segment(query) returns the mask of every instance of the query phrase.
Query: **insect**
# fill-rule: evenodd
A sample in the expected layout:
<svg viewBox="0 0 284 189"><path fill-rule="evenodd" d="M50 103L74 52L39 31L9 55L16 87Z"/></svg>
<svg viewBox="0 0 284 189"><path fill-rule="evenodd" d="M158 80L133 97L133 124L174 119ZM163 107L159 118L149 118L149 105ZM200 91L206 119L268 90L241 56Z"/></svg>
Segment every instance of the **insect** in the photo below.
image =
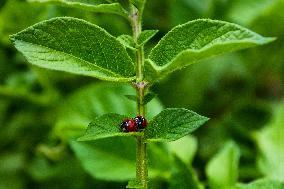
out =
<svg viewBox="0 0 284 189"><path fill-rule="evenodd" d="M147 120L142 116L136 116L134 119L136 124L139 130L140 129L145 129L147 125Z"/></svg>
<svg viewBox="0 0 284 189"><path fill-rule="evenodd" d="M123 132L136 132L138 129L136 122L132 119L126 119L121 123L120 127Z"/></svg>
<svg viewBox="0 0 284 189"><path fill-rule="evenodd" d="M139 130L145 129L147 125L147 120L142 116L137 116L133 119L129 118L125 119L121 122L120 127L122 132L137 132Z"/></svg>

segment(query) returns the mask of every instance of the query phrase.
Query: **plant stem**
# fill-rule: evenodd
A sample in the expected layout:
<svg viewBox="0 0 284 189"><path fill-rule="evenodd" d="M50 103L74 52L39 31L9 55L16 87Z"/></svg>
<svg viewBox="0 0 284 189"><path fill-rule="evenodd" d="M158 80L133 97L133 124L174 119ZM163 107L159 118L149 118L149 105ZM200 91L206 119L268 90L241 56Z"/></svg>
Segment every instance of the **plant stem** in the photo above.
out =
<svg viewBox="0 0 284 189"><path fill-rule="evenodd" d="M136 141L137 139L136 164L136 179L140 181L143 185L143 189L147 189L148 187L148 181L147 176L148 178L147 157L147 145L145 141L144 135L140 136L137 136ZM145 112L145 107L143 103L144 91L145 86L144 82L140 82L142 83L136 83L137 89L137 114L140 115L144 116Z"/></svg>
<svg viewBox="0 0 284 189"><path fill-rule="evenodd" d="M136 55L136 81L134 85L136 89L137 97L137 115L144 116L145 116L144 95L146 84L143 80L144 76L143 74L144 58L144 51L143 46L137 48ZM148 188L148 184L147 151L147 144L146 144L144 136L143 135L141 136L137 136L136 141L137 141L136 162L136 179L143 184L143 189L147 189ZM132 5L131 7L130 20L132 26L133 34L134 41L137 42L137 41L142 29L141 24L142 17L142 13L139 13L138 9Z"/></svg>

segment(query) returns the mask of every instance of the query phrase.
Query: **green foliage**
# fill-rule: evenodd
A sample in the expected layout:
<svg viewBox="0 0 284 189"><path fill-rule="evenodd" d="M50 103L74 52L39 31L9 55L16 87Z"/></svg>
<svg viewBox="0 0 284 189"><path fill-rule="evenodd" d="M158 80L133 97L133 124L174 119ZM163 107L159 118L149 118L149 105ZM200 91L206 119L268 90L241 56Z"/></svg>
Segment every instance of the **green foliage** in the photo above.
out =
<svg viewBox="0 0 284 189"><path fill-rule="evenodd" d="M36 5L27 4L26 2L15 0L8 0L4 5L1 10L0 13L0 38L2 43L6 44L10 44L9 38L9 34L10 35L19 31L22 30L28 26L40 21L46 17L48 13L46 8ZM25 9L25 12L21 11ZM19 23L18 20L22 20ZM4 49L3 46L2 49Z"/></svg>
<svg viewBox="0 0 284 189"><path fill-rule="evenodd" d="M284 189L284 183L282 182L274 181L276 180L260 179L262 180L257 180L251 183L247 184L239 184L235 187L232 188L234 189Z"/></svg>
<svg viewBox="0 0 284 189"><path fill-rule="evenodd" d="M146 30L142 31L138 38L137 42L138 46L142 46L146 43L153 37L158 33L158 30Z"/></svg>
<svg viewBox="0 0 284 189"><path fill-rule="evenodd" d="M113 138L108 138L89 143L72 141L71 144L71 148L75 151L76 155L81 162L85 170L91 175L96 178L104 180L122 181L129 180L135 178L135 164L136 160L135 147L135 143L134 138L126 137L111 137ZM149 147L149 176L152 178L158 177L163 178L167 176L169 171L169 157L164 157L165 161L161 160L160 156L157 160L156 153L160 150L154 147ZM162 151L162 155L166 153L165 151Z"/></svg>
<svg viewBox="0 0 284 189"><path fill-rule="evenodd" d="M115 137L97 140L91 143L81 142L77 142L72 139L83 135L88 123L94 120L103 127L110 129L117 129L114 136L131 135L120 132L118 128L121 122L125 116L120 116L114 113L126 114L130 118L136 108L135 104L122 97L126 93L131 93L133 89L129 86L105 83L86 86L69 97L63 104L60 110L54 133L58 136L65 140L69 138L72 149L86 171L95 178L106 180L114 180L118 181L131 179L135 177L135 144L131 137ZM155 159L157 154L165 154L165 149L161 152L160 148L150 147L149 151L150 161L150 177L164 177L168 174L169 166L168 168L169 158L165 156L165 160ZM161 104L155 98L147 105L152 108L148 113L149 119L162 110ZM99 128L89 124L86 137L94 131L98 135ZM109 136L114 134L105 130L100 130ZM115 112L112 114L105 114L109 112ZM100 138L108 137L106 136L102 137L102 132Z"/></svg>
<svg viewBox="0 0 284 189"><path fill-rule="evenodd" d="M167 143L168 148L170 152L174 154L181 160L186 164L190 164L196 154L197 150L197 139L194 137L189 135L174 141Z"/></svg>
<svg viewBox="0 0 284 189"><path fill-rule="evenodd" d="M283 161L284 157L284 117L283 119L284 111L284 103L282 102L276 112L273 118L267 126L263 129L255 134L255 138L257 145L259 149L260 155L258 159L258 165L263 175L267 177L272 179L277 180L284 182L284 165Z"/></svg>
<svg viewBox="0 0 284 189"><path fill-rule="evenodd" d="M123 34L123 35L118 36L117 38L125 47L130 49L132 50L136 50L136 46L139 47L144 45L145 44L153 37L157 34L158 30L145 30L143 31L142 31L137 40L137 42L135 42L132 36Z"/></svg>
<svg viewBox="0 0 284 189"><path fill-rule="evenodd" d="M174 1L169 1L169 6L170 11L169 16L170 26L174 26L185 23L189 20L191 20L204 17L208 18L208 16L211 12L214 7L213 8L213 4L217 1L199 0L176 0Z"/></svg>
<svg viewBox="0 0 284 189"><path fill-rule="evenodd" d="M137 100L137 96L135 95L125 95L126 98L132 101L136 102Z"/></svg>
<svg viewBox="0 0 284 189"><path fill-rule="evenodd" d="M134 66L129 56L121 44L112 36L104 30L97 26L82 20L74 18L63 17L61 18L56 18L41 22L18 33L12 36L11 39L18 50L22 52L29 62L35 65L46 68L65 71L73 73L95 77L105 80L116 81L129 81L133 79L134 71Z"/></svg>
<svg viewBox="0 0 284 189"><path fill-rule="evenodd" d="M81 182L78 177L77 179L76 176L81 175L82 175L83 171L80 167L80 164L78 164L76 159L71 157L65 156L64 157L64 161L58 164L54 164L50 163L47 159L42 156L36 156L34 159L30 160L33 163L28 168L29 175L34 179L38 181L47 181L58 178L65 178L68 180L77 187L81 185L82 181ZM43 171L37 171L39 170L45 170ZM72 181L69 179L72 178ZM72 167L71 171L70 167Z"/></svg>
<svg viewBox="0 0 284 189"><path fill-rule="evenodd" d="M22 189L20 188L24 187L23 180L18 173L22 170L25 165L25 158L23 153L13 153L9 154L1 154L0 161L1 161L0 170L0 180L1 180L0 184L0 188L7 189L5 188L9 188L7 186L11 187L15 189ZM6 176L9 175L9 177Z"/></svg>
<svg viewBox="0 0 284 189"><path fill-rule="evenodd" d="M180 69L197 61L227 52L234 51L268 43L274 40L274 38L265 38L249 30L235 24L228 23L228 22L205 19L199 19L187 23L174 28L160 40L160 42L150 51L149 58L145 63L145 71L147 79L151 81L158 79L173 71Z"/></svg>
<svg viewBox="0 0 284 189"><path fill-rule="evenodd" d="M146 129L145 130L145 136L149 142L172 141L176 140L182 137L187 135L192 132L205 123L208 119L208 118L201 116L196 113L186 109L180 108L167 108L154 117L149 123Z"/></svg>
<svg viewBox="0 0 284 189"><path fill-rule="evenodd" d="M173 73L159 85L158 85L160 93L164 93L161 97L167 107L168 106L189 107L196 110L201 110L205 107L209 107L207 111L214 112L214 107L217 108L213 104L218 104L218 106L221 106L228 104L230 100L227 98L220 97L220 99L209 99L207 94L210 93L214 94L222 92L225 96L231 94L231 98L239 96L242 91L238 89L238 82L247 81L249 74L247 69L240 55L232 53L221 56L218 56L207 60L201 61L200 64L195 64L195 65ZM203 77L200 77L200 73L202 73ZM234 93L230 92L235 89ZM223 103L220 105L218 103L218 102ZM169 91L176 91L174 92L167 92ZM173 99L171 100L165 100L167 99Z"/></svg>
<svg viewBox="0 0 284 189"><path fill-rule="evenodd" d="M136 50L135 48L135 44L134 40L132 36L123 34L123 35L118 36L117 38L120 42L122 44L127 48L131 49L132 50Z"/></svg>
<svg viewBox="0 0 284 189"><path fill-rule="evenodd" d="M145 136L148 141L173 141L178 139L192 132L208 120L208 118L199 115L191 111L184 109L170 108L164 110L153 118L149 123L145 131ZM79 138L79 141L84 141L95 140L103 138L119 136L140 135L144 135L138 132L130 133L123 133L120 129L120 124L123 119L127 118L127 116L120 115L116 114L107 114L97 118L92 122L89 125L85 135Z"/></svg>
<svg viewBox="0 0 284 189"><path fill-rule="evenodd" d="M134 113L136 108L135 103L131 102L122 96L126 94L135 93L132 87L124 85L117 85L109 83L101 83L99 84L95 84L89 85L77 91L65 100L60 107L58 113L58 118L53 133L57 136L64 139L69 138L75 138L83 135L89 123L98 117L104 114L110 113L115 113L125 115L128 117L135 117ZM151 118L162 110L162 105L157 99L153 99L148 105L149 110L146 116L147 118ZM122 120L120 120L118 126Z"/></svg>
<svg viewBox="0 0 284 189"><path fill-rule="evenodd" d="M88 11L103 13L111 13L120 15L127 18L128 15L126 10L118 3L107 3L107 1L101 0L90 1L88 0L76 0L78 1L70 0L27 0L30 2L47 3L51 3L69 7L82 9Z"/></svg>
<svg viewBox="0 0 284 189"><path fill-rule="evenodd" d="M40 21L59 16L77 17L86 20L103 28L115 37L111 37L134 63L135 58L134 54L139 46L129 34L131 30L127 22L128 1L118 0L66 0L58 1L28 0L41 3L28 3L24 0L1 0L0 5L0 161L0 189L51 188L55 189L68 188L72 189L85 188L124 188L127 180L135 177L135 147L133 137L120 137L104 138L91 142L77 142L76 139L84 134L89 123L108 115L122 115L132 118L136 116L136 104L123 97L125 95L136 101L135 91L130 86L102 83L90 77L82 77L60 72L40 70L26 63L25 59L13 48L8 36ZM195 175L199 175L202 182L207 185L210 179L205 177L205 166L216 152L228 140L236 141L242 156L238 172L238 182L247 184L237 184L230 188L243 189L266 188L283 189L283 167L281 163L283 158L282 123L281 115L283 111L275 106L283 97L284 66L283 51L284 2L280 0L264 0L254 1L236 0L232 1L220 0L157 0L146 2L143 18L143 29L158 28L160 32L154 37L146 30L140 38L150 39L145 46L145 55L149 55L160 36L167 33L173 26L198 18L222 19L244 25L265 36L277 36L277 40L270 45L217 57L176 72L159 84L151 85L151 91L155 92L166 107L184 107L206 115L212 120L194 133L194 137L187 136L166 144L150 143L148 148L151 188L161 188L202 187ZM147 120L151 120L156 115L163 110L161 102L154 98L147 105ZM146 62L147 80L156 81L176 69L166 71L158 71ZM130 0L141 12L144 8L145 0ZM130 65L132 74L123 77L123 81L134 79L134 65ZM216 174L221 179L228 179L229 164L225 172ZM95 36L87 34L85 45L91 45ZM82 45L76 38L69 37L69 41ZM133 188L138 187L133 179L128 186ZM79 38L84 34L85 27L80 27ZM274 180L256 180L264 176ZM219 167L224 168L224 161L219 161ZM158 68L163 69L154 62L151 63ZM107 124L111 123L116 120L108 119ZM63 33L70 32L65 26ZM277 110L271 120L272 111ZM86 46L77 49L87 50ZM148 92L143 101L147 101ZM125 167L117 166L121 162ZM120 122L117 118L116 128ZM216 34L224 28L219 28ZM200 37L206 40L208 36ZM51 29L58 32L56 28ZM188 35L183 38L192 37Z"/></svg>
<svg viewBox="0 0 284 189"><path fill-rule="evenodd" d="M235 1L234 1L228 11L228 15L227 16L233 21L244 25L248 25L250 24L257 18L268 10L274 5L276 4L277 0L252 0L248 1L244 0L237 0Z"/></svg>
<svg viewBox="0 0 284 189"><path fill-rule="evenodd" d="M135 143L128 138L113 138L109 140L99 140L94 143L90 143L76 142L75 141L71 142L71 146L87 172L96 178L107 180L126 180L131 179L135 177L135 151L131 150L135 148Z"/></svg>
<svg viewBox="0 0 284 189"><path fill-rule="evenodd" d="M0 10L2 7L6 2L6 0L4 0L0 2Z"/></svg>
<svg viewBox="0 0 284 189"><path fill-rule="evenodd" d="M211 159L207 165L206 170L207 177L209 182L210 188L215 189L226 189L231 187L235 185L238 179L238 168L240 155L240 151L238 147L235 143L231 142L227 142L219 153Z"/></svg>
<svg viewBox="0 0 284 189"><path fill-rule="evenodd" d="M157 96L156 94L152 92L149 92L144 96L143 103L145 106L147 104Z"/></svg>
<svg viewBox="0 0 284 189"><path fill-rule="evenodd" d="M138 10L143 12L144 7L146 2L146 0L130 0L130 4L131 2Z"/></svg>
<svg viewBox="0 0 284 189"><path fill-rule="evenodd" d="M175 155L175 164L173 169L172 174L169 185L169 189L178 189L176 188L183 189L200 189L201 187L195 174L192 167L187 167L187 165L181 160L177 157Z"/></svg>
<svg viewBox="0 0 284 189"><path fill-rule="evenodd" d="M96 178L107 180L126 180L135 177L135 152L131 149L135 147L134 143L129 141L129 138L118 139L116 140L106 140L100 141L100 140L95 143L85 143L72 141L71 146L74 151L75 151L76 155L79 159L86 170L87 171ZM129 148L123 148L127 146ZM131 145L128 144L131 143Z"/></svg>
<svg viewBox="0 0 284 189"><path fill-rule="evenodd" d="M84 136L83 136L78 139L80 141L84 141L95 140L103 138L119 136L126 136L137 135L141 134L138 132L123 133L120 128L121 121L127 118L127 116L125 116L117 114L105 114L101 116L100 116L90 123Z"/></svg>

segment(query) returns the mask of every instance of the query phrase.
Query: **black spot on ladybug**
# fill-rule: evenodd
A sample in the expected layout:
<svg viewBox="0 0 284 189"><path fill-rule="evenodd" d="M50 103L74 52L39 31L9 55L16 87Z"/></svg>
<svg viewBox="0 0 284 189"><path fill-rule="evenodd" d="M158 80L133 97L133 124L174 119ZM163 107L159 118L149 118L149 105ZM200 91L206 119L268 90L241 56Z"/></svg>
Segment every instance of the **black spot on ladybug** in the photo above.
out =
<svg viewBox="0 0 284 189"><path fill-rule="evenodd" d="M136 124L139 130L140 129L145 129L147 125L147 120L142 116L136 116L134 119Z"/></svg>
<svg viewBox="0 0 284 189"><path fill-rule="evenodd" d="M120 126L121 130L121 131L126 132L136 132L138 129L136 123L133 119L127 119L123 120L123 121Z"/></svg>

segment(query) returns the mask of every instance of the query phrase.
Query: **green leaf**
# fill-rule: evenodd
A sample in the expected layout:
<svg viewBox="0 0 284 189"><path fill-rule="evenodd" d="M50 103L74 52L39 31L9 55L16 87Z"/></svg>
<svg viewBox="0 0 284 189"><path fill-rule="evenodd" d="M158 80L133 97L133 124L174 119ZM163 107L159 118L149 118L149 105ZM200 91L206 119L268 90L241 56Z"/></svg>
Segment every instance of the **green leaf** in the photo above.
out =
<svg viewBox="0 0 284 189"><path fill-rule="evenodd" d="M130 4L131 3L141 12L143 12L144 6L146 2L146 0L130 0Z"/></svg>
<svg viewBox="0 0 284 189"><path fill-rule="evenodd" d="M118 3L111 3L109 4L102 0L57 0L28 0L28 2L48 3L52 3L64 6L81 9L94 12L107 13L111 13L120 15L126 18L128 17L128 14L126 10Z"/></svg>
<svg viewBox="0 0 284 189"><path fill-rule="evenodd" d="M137 100L137 96L135 95L124 95L126 98L132 101L136 102Z"/></svg>
<svg viewBox="0 0 284 189"><path fill-rule="evenodd" d="M10 37L16 47L27 59L31 63L38 66L50 69L65 71L72 73L95 77L103 80L118 81L129 81L134 79L134 66L124 47L120 44L118 40L99 27L83 20L67 17L59 17L38 23Z"/></svg>
<svg viewBox="0 0 284 189"><path fill-rule="evenodd" d="M135 51L136 50L135 47L135 43L133 37L129 35L121 35L116 38L120 41L121 45L122 44L127 48L128 48Z"/></svg>
<svg viewBox="0 0 284 189"><path fill-rule="evenodd" d="M128 137L116 137L96 141L91 143L81 142L77 142L75 141L71 142L71 147L77 157L81 162L86 171L90 174L96 178L104 180L127 180L135 178L135 149L135 142Z"/></svg>
<svg viewBox="0 0 284 189"><path fill-rule="evenodd" d="M209 162L206 167L206 173L209 183L211 189L227 189L235 185L238 179L238 167L240 155L240 152L238 147L235 143L230 141L231 142L227 142L221 151L212 158Z"/></svg>
<svg viewBox="0 0 284 189"><path fill-rule="evenodd" d="M146 43L153 37L158 33L158 30L146 30L142 31L138 38L137 42L138 46L142 46Z"/></svg>
<svg viewBox="0 0 284 189"><path fill-rule="evenodd" d="M142 134L139 132L132 132L126 133L121 131L120 126L121 122L125 119L129 117L128 116L111 113L109 114L105 114L101 116L96 118L89 124L86 132L83 136L78 139L78 141L89 141L96 140L104 138L119 136L137 136ZM133 97L135 96L128 95L128 96Z"/></svg>
<svg viewBox="0 0 284 189"><path fill-rule="evenodd" d="M69 138L76 138L82 136L85 132L89 123L95 118L104 114L110 113L110 112L128 116L129 117L135 117L136 108L136 104L124 98L124 95L134 93L135 91L131 86L127 85L118 85L114 83L104 82L85 86L80 89L70 96L64 101L60 105L56 123L53 133L57 136L64 139ZM153 99L148 105L148 109L146 117L147 119L151 119L151 118L162 110L162 105L157 99Z"/></svg>
<svg viewBox="0 0 284 189"><path fill-rule="evenodd" d="M254 136L259 152L258 161L257 161L260 171L267 177L275 180L284 181L284 163L279 163L284 161L284 119L283 114L284 116L284 100L275 111L273 119L262 130L257 132Z"/></svg>
<svg viewBox="0 0 284 189"><path fill-rule="evenodd" d="M192 161L197 151L197 140L195 137L191 136L186 136L184 137L179 139L175 141L167 143L168 148L170 152L174 154L181 160L186 164L189 165Z"/></svg>
<svg viewBox="0 0 284 189"><path fill-rule="evenodd" d="M173 165L173 169L172 174L169 185L169 189L192 189L199 189L201 188L201 184L200 184L194 171L192 167L188 167L184 162L177 157L175 155L175 164Z"/></svg>
<svg viewBox="0 0 284 189"><path fill-rule="evenodd" d="M95 142L83 142L71 141L71 147L77 157L80 161L86 171L95 178L104 180L123 181L129 180L135 178L135 172L136 154L135 147L136 145L134 137L114 137L93 141ZM162 159L167 158L166 163L159 158L157 162L157 157L153 157L156 150L150 146L148 152L149 156L149 177L152 178L158 177L163 178L168 175L170 162L167 156Z"/></svg>
<svg viewBox="0 0 284 189"><path fill-rule="evenodd" d="M145 63L145 71L147 80L154 80L159 79L169 73L182 68L200 60L224 53L234 51L268 43L274 40L274 38L267 38L260 36L260 35L238 25L222 21L206 19L198 19L178 26L174 28L162 38L158 44L151 51L148 58Z"/></svg>
<svg viewBox="0 0 284 189"><path fill-rule="evenodd" d="M144 97L143 101L144 100L143 104L144 102L144 106L145 105L155 98L157 95L156 94L152 92L148 92Z"/></svg>
<svg viewBox="0 0 284 189"><path fill-rule="evenodd" d="M276 180L260 179L262 180L257 180L248 184L239 184L235 187L231 188L234 189L284 189L284 184L283 182L275 181Z"/></svg>
<svg viewBox="0 0 284 189"><path fill-rule="evenodd" d="M95 118L104 114L111 112L134 117L136 110L136 104L125 99L122 95L135 93L135 91L130 85L118 85L114 83L105 82L86 86L72 94L66 101L62 103L58 116L58 119L54 130L54 134L65 140L76 138L84 134L88 124ZM73 151L75 152L76 158L80 160L83 168L92 176L99 179L119 181L124 180L124 181L135 178L135 140L131 137L113 137L111 138L104 138L91 143L89 142L80 142L69 140ZM161 153L161 148L154 147L150 144L149 149L149 176L163 178L168 177L169 169L169 157L165 155L165 149ZM148 104L148 111L146 117L150 119L156 114L162 110L162 105L156 98ZM164 154L163 158L156 154ZM158 160L154 159L158 157Z"/></svg>
<svg viewBox="0 0 284 189"><path fill-rule="evenodd" d="M69 157L65 155L63 161L59 161L51 162L46 158L43 156L36 156L32 159L28 160L30 161L29 165L26 169L29 174L32 178L34 180L37 182L45 182L60 178L72 178L72 182L73 184L79 182L83 178L79 176L84 174L84 170L82 170L81 166L77 159L74 158L76 157ZM38 171L41 170L43 171Z"/></svg>
<svg viewBox="0 0 284 189"><path fill-rule="evenodd" d="M105 114L97 118L89 124L89 125L86 132L83 136L78 139L78 141L86 141L95 140L99 139L104 138L119 136L129 136L138 135L142 133L136 132L132 132L126 133L121 131L120 126L121 122L125 119L127 118L127 116L116 114L110 113L112 114Z"/></svg>
<svg viewBox="0 0 284 189"><path fill-rule="evenodd" d="M143 184L138 180L134 179L129 181L127 186L125 187L128 188L142 188L143 186Z"/></svg>
<svg viewBox="0 0 284 189"><path fill-rule="evenodd" d="M123 94L134 92L133 88L127 85L117 85L109 83L101 83L87 86L78 91L69 97L63 104L59 111L59 114L55 130L55 133L60 136L65 136L66 134L72 136L78 136L82 135L90 122L96 117L111 112L126 115L129 117L135 117L136 104L128 101L127 99L123 98ZM149 119L162 110L162 106L160 102L156 99L155 99L148 104L148 109L146 117ZM75 135L71 134L74 133Z"/></svg>
<svg viewBox="0 0 284 189"><path fill-rule="evenodd" d="M164 110L154 117L149 123L146 129L145 130L145 138L146 136L148 142L154 142L163 141L167 142L176 140L185 136L192 132L205 123L208 119L208 118L201 116L194 112L183 108L169 108Z"/></svg>

